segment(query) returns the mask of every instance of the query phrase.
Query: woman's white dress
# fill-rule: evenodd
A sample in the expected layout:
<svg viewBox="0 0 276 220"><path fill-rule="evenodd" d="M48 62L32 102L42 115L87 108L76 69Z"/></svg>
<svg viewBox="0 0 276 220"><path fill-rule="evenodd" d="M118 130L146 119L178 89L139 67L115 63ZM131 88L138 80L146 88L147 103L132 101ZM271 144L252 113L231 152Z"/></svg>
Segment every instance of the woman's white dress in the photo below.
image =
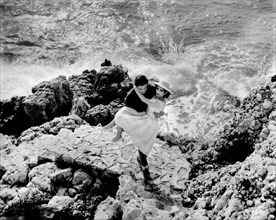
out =
<svg viewBox="0 0 276 220"><path fill-rule="evenodd" d="M140 151L147 155L150 151L154 143L159 130L162 124L161 119L155 118L153 112L158 112L164 111L165 103L158 99L151 99L159 103L159 107L152 107L148 106L147 113L148 114L142 115L132 108L126 107L121 108L115 115L115 121L117 125L123 128L126 133L130 136L134 145L139 148Z"/></svg>

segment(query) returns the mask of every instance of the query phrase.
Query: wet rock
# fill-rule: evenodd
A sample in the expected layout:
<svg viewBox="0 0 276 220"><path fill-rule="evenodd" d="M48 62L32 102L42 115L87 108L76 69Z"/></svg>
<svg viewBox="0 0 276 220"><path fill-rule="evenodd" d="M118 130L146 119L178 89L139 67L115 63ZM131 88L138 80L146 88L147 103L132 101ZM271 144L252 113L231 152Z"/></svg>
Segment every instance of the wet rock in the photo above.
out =
<svg viewBox="0 0 276 220"><path fill-rule="evenodd" d="M112 66L112 64L110 60L104 59L106 60L102 63L101 64L102 68L104 66Z"/></svg>
<svg viewBox="0 0 276 220"><path fill-rule="evenodd" d="M36 126L51 120L55 117L69 114L72 104L73 93L70 89L68 82L64 76L61 76L57 78L50 81L43 82L36 86L32 88L33 95L25 97L14 97L10 100L5 100L0 102L1 109L0 126L0 133L18 136L21 132L32 126Z"/></svg>
<svg viewBox="0 0 276 220"><path fill-rule="evenodd" d="M3 178L18 163L24 164L30 171L24 183L11 181L2 182L15 185L0 185L0 208L1 214L5 213L8 209L28 204L43 204L38 208L45 209L45 218L62 218L61 212L65 212L72 217L82 219L90 219L95 212L95 216L109 218L127 219L134 218L186 220L201 219L273 219L275 215L275 176L274 167L276 136L274 129L276 116L272 89L276 87L276 84L270 84L251 91L249 96L243 100L240 107L219 135L218 139L211 143L203 144L197 140L188 141L187 139L169 138L170 144L158 139L148 157L150 171L154 179L151 191L145 190L142 174L137 163L137 150L127 135L123 134L125 142L121 144L110 143L114 131L105 131L99 126L94 127L87 124L82 124L83 120L75 114L62 118L57 118L38 127L34 127L24 134L16 147L13 144L1 151L1 164L3 168ZM112 73L115 67L104 67L101 71L102 75L88 71L83 79L91 81L92 91L85 90L90 95L85 98L94 105L109 93L103 92L106 88L111 92L122 88L122 82L116 81L113 77L118 73ZM99 121L106 116L105 108L110 111L109 115L114 115L116 109L106 105L93 108L98 110L93 117ZM118 210L120 216L115 216ZM192 164L192 171L188 161Z"/></svg>
<svg viewBox="0 0 276 220"><path fill-rule="evenodd" d="M74 98L83 97L85 98L91 107L93 107L99 104L108 104L115 99L118 98L123 102L125 96L132 86L131 84L131 80L128 75L126 70L120 65L115 65L111 66L103 66L99 72L95 70L88 71L84 71L80 76L73 76L69 77L69 80L71 88L74 93Z"/></svg>

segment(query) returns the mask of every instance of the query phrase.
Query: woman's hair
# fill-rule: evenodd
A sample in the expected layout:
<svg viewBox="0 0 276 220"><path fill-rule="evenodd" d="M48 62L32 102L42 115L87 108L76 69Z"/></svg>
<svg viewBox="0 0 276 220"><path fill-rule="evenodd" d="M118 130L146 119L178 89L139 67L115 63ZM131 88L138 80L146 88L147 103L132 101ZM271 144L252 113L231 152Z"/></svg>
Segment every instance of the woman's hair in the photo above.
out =
<svg viewBox="0 0 276 220"><path fill-rule="evenodd" d="M136 87L146 85L144 84L148 84L148 80L146 76L144 75L137 75L135 78L135 83L134 83Z"/></svg>
<svg viewBox="0 0 276 220"><path fill-rule="evenodd" d="M171 94L169 91L165 90L164 89L165 93L163 97L167 99Z"/></svg>

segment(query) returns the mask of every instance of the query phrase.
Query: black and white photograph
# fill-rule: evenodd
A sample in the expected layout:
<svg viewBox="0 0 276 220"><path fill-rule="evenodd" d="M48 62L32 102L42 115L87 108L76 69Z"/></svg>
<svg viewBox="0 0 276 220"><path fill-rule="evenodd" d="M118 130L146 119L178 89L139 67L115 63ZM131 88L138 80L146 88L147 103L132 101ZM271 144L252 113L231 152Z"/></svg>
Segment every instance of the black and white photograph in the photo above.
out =
<svg viewBox="0 0 276 220"><path fill-rule="evenodd" d="M276 220L276 4L276 0L0 0L0 216L0 220Z"/></svg>

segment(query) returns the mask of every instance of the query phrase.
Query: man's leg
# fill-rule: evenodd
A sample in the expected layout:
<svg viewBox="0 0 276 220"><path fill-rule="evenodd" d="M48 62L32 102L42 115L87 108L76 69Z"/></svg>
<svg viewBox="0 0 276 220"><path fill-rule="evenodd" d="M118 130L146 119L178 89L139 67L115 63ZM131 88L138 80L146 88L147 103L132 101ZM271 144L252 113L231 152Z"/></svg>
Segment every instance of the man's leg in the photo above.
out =
<svg viewBox="0 0 276 220"><path fill-rule="evenodd" d="M150 175L149 168L147 160L147 155L146 155L139 150L138 151L139 154L137 159L141 169L143 173L144 178L147 182L147 180L152 180L151 176Z"/></svg>

